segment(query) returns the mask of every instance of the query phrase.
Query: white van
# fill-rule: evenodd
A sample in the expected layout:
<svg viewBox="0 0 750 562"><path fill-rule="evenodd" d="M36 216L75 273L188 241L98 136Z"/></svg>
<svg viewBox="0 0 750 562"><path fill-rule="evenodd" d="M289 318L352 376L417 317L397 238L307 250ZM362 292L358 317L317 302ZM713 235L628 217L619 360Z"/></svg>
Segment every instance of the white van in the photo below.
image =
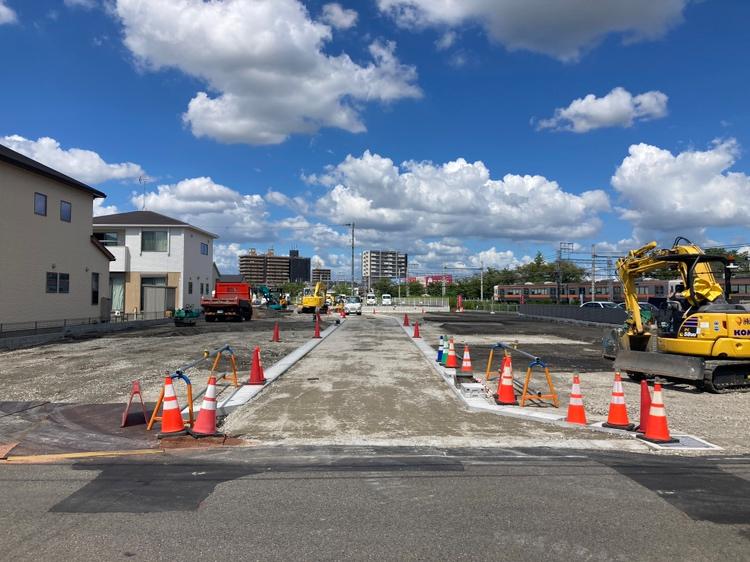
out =
<svg viewBox="0 0 750 562"><path fill-rule="evenodd" d="M381 302L382 306L391 306L392 304L392 299L390 294L385 294L381 295Z"/></svg>
<svg viewBox="0 0 750 562"><path fill-rule="evenodd" d="M373 306L377 304L377 298L375 293L368 293L366 296L366 305L370 305Z"/></svg>

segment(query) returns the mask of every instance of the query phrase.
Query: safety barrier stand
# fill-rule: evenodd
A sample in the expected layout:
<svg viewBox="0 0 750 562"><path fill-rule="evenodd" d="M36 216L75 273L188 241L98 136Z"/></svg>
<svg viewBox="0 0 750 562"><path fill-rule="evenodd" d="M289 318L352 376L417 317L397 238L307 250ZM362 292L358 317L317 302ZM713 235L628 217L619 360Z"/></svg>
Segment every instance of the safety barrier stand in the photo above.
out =
<svg viewBox="0 0 750 562"><path fill-rule="evenodd" d="M523 389L519 403L521 407L525 406L527 401L534 400L542 401L547 400L551 401L553 406L559 408L559 400L558 395L554 387L547 364L538 357L521 350L517 348L517 343L510 345L500 342L491 348L486 374L489 378L494 349L503 349L504 355L507 356L517 353L527 358L531 359L527 369ZM537 367L543 368L547 384L549 388L549 393L533 392L529 391L529 386L531 382L533 374L533 369Z"/></svg>
<svg viewBox="0 0 750 562"><path fill-rule="evenodd" d="M225 351L228 352L227 358L231 369L231 373L226 373L216 378L221 379L230 380L234 387L239 387L238 375L236 357L234 351L227 345L226 345L210 353L207 349L204 352L204 359L207 359L215 353L215 358L212 365L210 374L209 376L215 375L222 357Z"/></svg>
<svg viewBox="0 0 750 562"><path fill-rule="evenodd" d="M192 428L194 421L192 386L190 379L180 370L176 370L173 374L166 373L173 381L177 378L186 383L187 391L187 398L189 413L187 425ZM155 422L161 421L162 417L157 415L162 406L164 398L164 387L161 388L160 394L146 429L147 431L151 431Z"/></svg>

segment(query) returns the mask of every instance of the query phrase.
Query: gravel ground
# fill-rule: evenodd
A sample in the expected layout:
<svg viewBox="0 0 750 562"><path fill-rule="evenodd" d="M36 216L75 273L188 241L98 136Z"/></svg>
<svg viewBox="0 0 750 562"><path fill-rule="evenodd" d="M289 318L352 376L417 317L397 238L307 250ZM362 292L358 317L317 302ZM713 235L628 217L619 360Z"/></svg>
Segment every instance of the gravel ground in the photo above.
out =
<svg viewBox="0 0 750 562"><path fill-rule="evenodd" d="M469 342L473 365L477 373L484 375L491 341L518 342L518 347L544 359L548 364L561 401L561 410L566 409L573 374L579 372L586 410L590 419L606 419L611 396L613 377L612 362L601 358L601 336L609 329L524 319L518 316L502 314L480 316L464 314L465 321L454 314L428 314L420 328L422 334L432 346L437 348L440 334L454 335L456 343ZM688 385L664 385L664 400L671 432L692 434L722 447L729 453L750 453L750 432L747 427L747 413L750 408L750 393L716 394L698 392ZM623 385L631 423L639 423L640 385L625 377ZM514 372L516 381L523 381L528 360L514 357ZM540 372L534 376L533 387L545 391L544 379ZM498 361L494 361L493 372L497 373ZM463 345L458 345L457 351L463 351Z"/></svg>
<svg viewBox="0 0 750 562"><path fill-rule="evenodd" d="M200 357L204 349L215 349L229 343L235 352L240 380L248 376L251 362L251 353L255 346L260 346L263 365L268 367L310 338L313 332L311 316L255 309L253 321L243 323L206 323L202 320L194 327L176 327L171 324L130 332L50 344L33 348L0 353L0 395L3 401L21 401L42 400L51 402L94 403L126 402L133 379L140 379L145 402L156 401L162 386L164 374ZM207 361L186 372L193 383L194 396L205 387L211 364ZM270 343L275 321L280 323L281 343ZM218 373L228 371L228 361L223 360ZM325 316L320 329L328 325Z"/></svg>

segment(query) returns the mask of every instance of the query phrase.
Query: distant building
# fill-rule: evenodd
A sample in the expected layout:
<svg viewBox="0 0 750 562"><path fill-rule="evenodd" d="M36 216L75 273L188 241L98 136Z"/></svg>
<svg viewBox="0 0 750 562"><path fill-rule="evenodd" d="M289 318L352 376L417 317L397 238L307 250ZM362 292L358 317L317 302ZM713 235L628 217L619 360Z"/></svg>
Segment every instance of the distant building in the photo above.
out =
<svg viewBox="0 0 750 562"><path fill-rule="evenodd" d="M425 287L432 283L438 283L442 284L444 281L447 285L453 283L453 275L449 274L444 275L428 275L408 277L406 279L407 282L417 282L421 283Z"/></svg>
<svg viewBox="0 0 750 562"><path fill-rule="evenodd" d="M320 281L328 283L331 281L331 269L315 268L312 271L312 283L316 283Z"/></svg>
<svg viewBox="0 0 750 562"><path fill-rule="evenodd" d="M407 276L408 260L407 254L401 253L396 251L378 250L369 250L362 253L362 273L364 285L369 288L380 279L402 279Z"/></svg>
<svg viewBox="0 0 750 562"><path fill-rule="evenodd" d="M115 257L92 234L93 199L106 197L99 191L4 146L0 146L0 190L2 197L0 208L0 284L0 323L47 321L102 319L108 321L110 314L108 266Z"/></svg>
<svg viewBox="0 0 750 562"><path fill-rule="evenodd" d="M311 258L307 257L299 257L299 250L290 250L289 254L290 258L290 281L293 282L309 283L311 280Z"/></svg>
<svg viewBox="0 0 750 562"><path fill-rule="evenodd" d="M94 236L118 258L111 264L109 276L112 289L112 309L129 314L133 313L160 316L167 310L182 308L188 305L199 307L201 297L210 295L216 274L213 262L213 241L218 236L184 222L152 211L134 211L123 213L94 217Z"/></svg>
<svg viewBox="0 0 750 562"><path fill-rule="evenodd" d="M309 282L311 277L311 259L306 257L300 257L298 250L290 250L289 256L276 255L273 249L268 249L265 254L260 254L252 247L248 253L239 257L239 273L244 276L245 280L252 285L266 285L273 288L278 288L282 285L291 281L296 282Z"/></svg>

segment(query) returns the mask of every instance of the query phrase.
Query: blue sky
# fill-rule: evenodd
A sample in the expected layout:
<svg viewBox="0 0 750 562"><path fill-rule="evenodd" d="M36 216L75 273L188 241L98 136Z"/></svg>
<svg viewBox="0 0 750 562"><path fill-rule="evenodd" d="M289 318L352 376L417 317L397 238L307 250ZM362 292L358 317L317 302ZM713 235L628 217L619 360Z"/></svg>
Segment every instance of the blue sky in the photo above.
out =
<svg viewBox="0 0 750 562"><path fill-rule="evenodd" d="M539 250L552 258L560 240L615 253L656 238L664 244L680 233L706 245L750 243L747 230L750 205L747 102L750 4L740 1L602 0L594 12L585 0L513 2L509 0L370 0L330 2L228 0L205 3L198 0L0 0L0 49L3 54L3 86L0 90L0 142L104 190L108 195L97 213L141 209L144 189L147 209L185 219L218 234L217 259L223 271L236 270L236 254L252 247L283 252L294 246L345 276L349 273L348 221L357 223L357 249L390 248L409 252L415 272L439 272L443 265L516 265Z"/></svg>

